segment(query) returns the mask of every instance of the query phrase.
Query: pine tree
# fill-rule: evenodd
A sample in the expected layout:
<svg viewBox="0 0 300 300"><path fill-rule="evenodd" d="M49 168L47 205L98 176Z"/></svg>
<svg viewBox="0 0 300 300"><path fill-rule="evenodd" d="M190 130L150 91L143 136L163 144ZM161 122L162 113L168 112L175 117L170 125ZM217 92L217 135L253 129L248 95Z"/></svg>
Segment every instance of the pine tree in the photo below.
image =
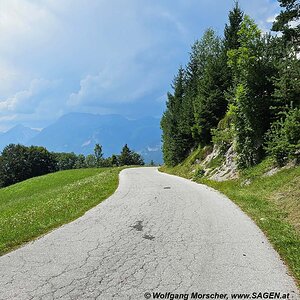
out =
<svg viewBox="0 0 300 300"><path fill-rule="evenodd" d="M192 47L190 55L190 59L186 68L186 90L181 113L181 127L185 133L186 141L189 145L190 149L193 146L195 138L194 129L195 122L194 117L194 101L197 96L198 90L199 66L201 62L198 56L198 49L199 43L197 40Z"/></svg>
<svg viewBox="0 0 300 300"><path fill-rule="evenodd" d="M244 17L244 13L241 9L237 0L233 9L229 12L228 19L228 24L225 25L224 34L224 50L227 61L228 61L228 54L230 50L235 50L239 48L240 44L238 32L240 31L241 27ZM227 75L227 85L225 95L229 104L234 97L234 91L236 87L236 84L233 77L233 70L229 67L228 62L226 71Z"/></svg>
<svg viewBox="0 0 300 300"><path fill-rule="evenodd" d="M119 157L119 161L121 166L124 165L131 165L132 163L132 158L131 160L132 153L127 144L126 143L122 149L121 153Z"/></svg>
<svg viewBox="0 0 300 300"><path fill-rule="evenodd" d="M232 49L236 49L240 47L240 41L239 43L238 33L241 28L241 25L243 20L244 14L242 10L241 10L237 1L236 0L234 8L229 12L229 24L225 24L224 35L224 41L225 51L231 50Z"/></svg>
<svg viewBox="0 0 300 300"><path fill-rule="evenodd" d="M290 51L288 46L285 49L285 53L282 57L277 59L276 65L278 73L274 79L275 91L273 95L272 107L273 117L273 121L277 120L283 116L281 112L286 112L290 110L290 108L295 108L300 107L300 62L296 55L294 51Z"/></svg>
<svg viewBox="0 0 300 300"><path fill-rule="evenodd" d="M288 112L291 108L300 107L300 63L299 59L300 43L300 3L296 0L279 0L280 5L283 9L277 17L273 25L272 30L282 32L282 37L277 39L278 40L276 48L278 55L276 66L278 71L277 75L274 79L274 83L276 88L274 93L273 110L273 119L277 120L285 115L281 112Z"/></svg>
<svg viewBox="0 0 300 300"><path fill-rule="evenodd" d="M217 37L212 29L208 29L200 42L201 47L202 57L205 58L205 63L202 63L201 69L199 70L198 81L198 92L196 97L194 100L194 108L195 124L193 128L194 137L196 138L198 143L205 145L211 143L211 129L217 126L218 123L225 113L227 106L227 102L225 98L225 91L227 87L227 62L222 43L219 37Z"/></svg>
<svg viewBox="0 0 300 300"><path fill-rule="evenodd" d="M127 144L126 143L122 149L121 153L118 158L118 163L120 166L129 165L144 165L144 162L140 154L137 153L133 151L129 148Z"/></svg>
<svg viewBox="0 0 300 300"><path fill-rule="evenodd" d="M286 43L290 43L296 51L300 51L300 25L299 21L300 15L300 5L299 0L278 0L278 1L283 9L278 16L277 16L272 28L273 31L279 31L283 33L283 38Z"/></svg>
<svg viewBox="0 0 300 300"><path fill-rule="evenodd" d="M174 94L168 93L167 108L163 115L161 122L161 127L163 132L162 136L163 144L163 153L165 162L169 165L175 165L182 161L186 156L190 150L189 139L188 141L190 128L186 125L185 112L186 107L183 101L186 101L185 94L185 73L182 67L180 67L177 76L174 78L172 87L174 91Z"/></svg>

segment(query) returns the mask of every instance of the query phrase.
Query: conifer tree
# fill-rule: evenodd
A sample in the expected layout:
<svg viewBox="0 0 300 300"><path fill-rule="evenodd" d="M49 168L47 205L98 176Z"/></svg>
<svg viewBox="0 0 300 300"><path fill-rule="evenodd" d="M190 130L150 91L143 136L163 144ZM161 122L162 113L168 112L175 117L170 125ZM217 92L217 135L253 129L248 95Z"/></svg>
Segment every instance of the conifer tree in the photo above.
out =
<svg viewBox="0 0 300 300"><path fill-rule="evenodd" d="M125 144L118 158L118 163L120 166L127 165L144 165L144 162L140 154L137 153L133 151L129 148L127 144Z"/></svg>
<svg viewBox="0 0 300 300"><path fill-rule="evenodd" d="M275 22L273 23L272 30L274 31L278 31L282 32L284 41L288 44L290 43L296 51L300 51L300 25L299 21L300 15L300 5L299 0L278 0L278 1L283 9L280 13L276 18Z"/></svg>
<svg viewBox="0 0 300 300"><path fill-rule="evenodd" d="M168 93L167 108L161 120L164 160L167 165L175 165L183 161L194 147L199 145L203 146L212 142L211 132L215 133L213 142L220 142L220 139L225 139L225 145L235 142L239 166L243 168L256 164L264 157L266 148L270 154L270 147L265 145L280 145L280 150L291 141L286 139L286 144L280 143L276 140L271 140L277 135L272 124L276 123L285 109L285 116L290 115L289 109L297 110L300 106L300 68L298 48L299 35L299 27L296 22L292 27L290 22L299 20L299 1L287 0L280 0L281 6L287 9L280 14L274 24L273 29L284 32L282 38L274 37L269 34L262 35L256 24L249 17L244 15L237 2L229 15L229 21L225 28L223 42L217 37L212 29L207 30L202 38L194 43L186 69L180 69L173 83L173 93ZM216 127L223 122L228 128ZM294 128L296 132L299 127L297 123ZM272 134L267 133L272 128ZM294 143L290 148L295 149Z"/></svg>
<svg viewBox="0 0 300 300"><path fill-rule="evenodd" d="M238 1L236 1L233 9L229 12L228 19L228 24L225 25L224 34L224 50L227 62L228 60L227 56L230 50L234 50L240 48L240 43L238 33L240 31L241 27L244 17L244 13L241 9L239 5ZM233 76L233 70L229 67L228 62L226 71L227 75L227 86L225 94L228 102L230 103L234 97L235 82Z"/></svg>
<svg viewBox="0 0 300 300"><path fill-rule="evenodd" d="M212 29L208 29L199 43L201 51L199 51L200 55L204 61L202 61L198 76L198 92L194 100L194 111L195 123L193 129L194 137L198 143L205 145L211 143L211 129L215 127L226 112L227 104L225 97L225 91L227 87L227 61L221 40Z"/></svg>
<svg viewBox="0 0 300 300"><path fill-rule="evenodd" d="M277 39L278 40L276 49L278 56L276 66L279 74L274 78L274 83L276 88L274 93L273 106L272 105L275 120L285 116L290 109L300 107L300 63L299 59L300 43L300 3L296 0L279 0L280 5L283 9L277 17L273 24L272 30L282 32L282 37Z"/></svg>
<svg viewBox="0 0 300 300"><path fill-rule="evenodd" d="M177 75L174 79L172 87L174 91L174 95L168 92L167 108L163 115L161 122L161 126L163 133L162 137L163 141L163 153L165 162L169 165L175 165L179 163L187 155L189 148L188 142L186 138L187 134L186 132L187 128L186 129L185 119L183 119L183 112L185 107L183 103L185 94L185 76L184 71L182 67L180 67Z"/></svg>
<svg viewBox="0 0 300 300"><path fill-rule="evenodd" d="M127 144L125 144L124 147L123 147L120 155L119 158L120 165L131 165L132 163L132 158L131 160L132 152L129 148Z"/></svg>
<svg viewBox="0 0 300 300"><path fill-rule="evenodd" d="M229 23L225 25L224 34L224 42L225 50L227 51L231 49L236 49L240 47L240 41L239 43L238 33L241 28L241 25L243 20L244 14L242 10L241 10L237 1L236 0L234 8L229 12Z"/></svg>
<svg viewBox="0 0 300 300"><path fill-rule="evenodd" d="M284 51L286 53L281 57L277 59L276 66L278 73L274 79L275 91L273 95L272 107L273 117L273 121L278 119L282 117L282 112L287 112L291 108L295 108L300 107L300 62L296 55L294 51L290 51L290 47L286 47Z"/></svg>

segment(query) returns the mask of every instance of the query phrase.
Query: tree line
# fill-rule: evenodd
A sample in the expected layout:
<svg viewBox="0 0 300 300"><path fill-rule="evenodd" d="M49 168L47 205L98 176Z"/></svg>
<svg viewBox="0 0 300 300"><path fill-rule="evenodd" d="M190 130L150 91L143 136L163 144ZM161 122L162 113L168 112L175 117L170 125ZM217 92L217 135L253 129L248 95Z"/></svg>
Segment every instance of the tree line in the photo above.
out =
<svg viewBox="0 0 300 300"><path fill-rule="evenodd" d="M20 144L10 144L4 148L0 157L0 187L4 187L30 178L62 170L86 168L107 167L114 167L128 165L144 165L144 161L140 154L137 153L130 149L127 144L122 149L120 154L118 155L113 154L111 157L105 158L102 150L102 146L98 144L95 145L94 154L90 154L86 156L81 154L77 155L74 153L62 153L50 152L45 147L33 146L28 147Z"/></svg>
<svg viewBox="0 0 300 300"><path fill-rule="evenodd" d="M237 153L237 161L240 168L245 168L259 163L265 156L270 155L281 165L285 164L289 159L299 159L300 149L300 29L299 21L300 13L300 3L295 0L279 0L282 10L273 23L272 30L280 34L263 33L251 18L243 12L237 2L229 13L228 22L224 27L224 37L219 37L213 29L209 28L200 39L195 42L191 48L189 61L185 67L180 66L172 84L172 91L167 96L166 109L161 120L164 162L168 165L173 166L183 161L195 147L217 144L224 153L233 144Z"/></svg>

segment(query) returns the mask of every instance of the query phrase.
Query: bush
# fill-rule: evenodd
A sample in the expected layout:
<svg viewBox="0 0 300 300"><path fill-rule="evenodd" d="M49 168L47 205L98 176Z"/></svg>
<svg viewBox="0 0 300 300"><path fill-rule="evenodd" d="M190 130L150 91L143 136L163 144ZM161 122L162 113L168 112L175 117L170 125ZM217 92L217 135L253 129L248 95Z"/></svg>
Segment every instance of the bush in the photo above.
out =
<svg viewBox="0 0 300 300"><path fill-rule="evenodd" d="M205 172L202 166L198 166L195 171L194 173L193 180L197 181L195 180L202 178L204 176Z"/></svg>
<svg viewBox="0 0 300 300"><path fill-rule="evenodd" d="M283 166L288 161L292 159L296 159L298 164L300 160L300 108L295 108L284 114L282 118L278 121L272 124L271 129L267 132L266 137L266 150L268 154L274 158L279 166Z"/></svg>
<svg viewBox="0 0 300 300"><path fill-rule="evenodd" d="M234 136L234 132L232 127L232 123L233 115L230 109L226 114L224 118L220 121L217 128L216 129L212 129L212 138L213 144L217 145L219 147L221 154L225 154L231 145L233 141Z"/></svg>

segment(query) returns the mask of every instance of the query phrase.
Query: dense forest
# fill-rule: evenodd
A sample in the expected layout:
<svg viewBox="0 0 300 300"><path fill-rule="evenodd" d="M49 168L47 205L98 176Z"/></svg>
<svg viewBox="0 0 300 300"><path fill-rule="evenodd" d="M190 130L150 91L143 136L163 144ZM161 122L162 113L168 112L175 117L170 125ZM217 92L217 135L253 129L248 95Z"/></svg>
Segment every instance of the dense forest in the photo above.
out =
<svg viewBox="0 0 300 300"><path fill-rule="evenodd" d="M140 154L137 153L130 149L126 143L123 147L120 154L105 158L103 153L102 146L98 144L95 145L94 154L90 154L86 156L81 154L77 155L74 153L61 153L49 152L45 147L33 146L28 147L20 144L11 144L5 147L0 157L0 188L34 177L62 170L103 167L114 167L128 165L144 165L144 162Z"/></svg>
<svg viewBox="0 0 300 300"><path fill-rule="evenodd" d="M217 145L224 154L232 144L237 154L237 161L239 168L246 168L258 163L267 156L272 156L278 165L284 165L289 159L300 161L300 25L299 21L300 7L298 0L279 0L281 11L274 21L271 33L263 33L251 18L242 11L237 2L229 14L228 22L225 26L223 37L219 37L212 28L208 29L201 38L195 42L191 49L189 61L185 67L180 67L172 85L173 92L168 94L166 108L161 121L164 160L166 165L173 166L183 161L196 146Z"/></svg>

